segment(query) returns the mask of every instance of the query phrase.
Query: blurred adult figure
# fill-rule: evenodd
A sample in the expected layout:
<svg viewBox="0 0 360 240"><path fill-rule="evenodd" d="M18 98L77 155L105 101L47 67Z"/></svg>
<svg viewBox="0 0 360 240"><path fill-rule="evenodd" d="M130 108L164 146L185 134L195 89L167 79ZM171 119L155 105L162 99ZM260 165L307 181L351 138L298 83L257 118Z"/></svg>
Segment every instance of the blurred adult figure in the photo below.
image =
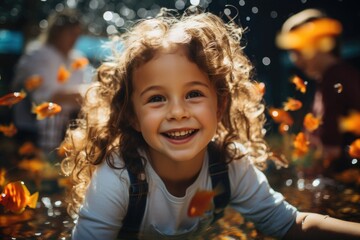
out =
<svg viewBox="0 0 360 240"><path fill-rule="evenodd" d="M324 173L333 174L354 166L351 161L352 159L347 155L348 145L357 137L352 134L340 131L339 126L339 117L346 116L352 111L360 111L360 72L355 67L344 61L341 57L341 50L342 24L335 19L328 17L325 12L318 9L306 9L289 17L283 24L281 31L277 37L277 45L282 49L289 51L290 57L295 66L309 78L316 82L316 89L312 109L314 115L322 118L322 124L319 129L310 135L310 142L316 147L322 150L322 154Z"/></svg>
<svg viewBox="0 0 360 240"><path fill-rule="evenodd" d="M87 70L91 67L83 67L74 69L72 64L78 59L82 57L81 53L74 50L74 46L78 38L82 33L82 23L79 13L72 9L66 9L60 12L55 12L49 15L47 22L48 26L36 41L28 44L24 53L19 60L16 67L12 87L14 91L18 91L26 89L26 85L31 78L38 77L41 81L38 87L34 89L27 89L27 101L23 101L14 106L14 122L19 131L19 135L35 141L44 151L50 152L56 149L62 141L63 135L70 118L78 112L79 108L79 88L87 77ZM44 102L53 102L58 104L62 107L62 111L55 116L41 120L37 120L35 115L32 111L33 106Z"/></svg>

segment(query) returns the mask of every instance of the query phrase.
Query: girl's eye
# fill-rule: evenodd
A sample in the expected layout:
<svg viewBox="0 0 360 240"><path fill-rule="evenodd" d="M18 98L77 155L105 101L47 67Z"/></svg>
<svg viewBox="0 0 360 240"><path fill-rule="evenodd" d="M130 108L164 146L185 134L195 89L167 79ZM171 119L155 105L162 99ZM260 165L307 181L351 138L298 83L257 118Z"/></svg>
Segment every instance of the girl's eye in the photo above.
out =
<svg viewBox="0 0 360 240"><path fill-rule="evenodd" d="M188 93L186 97L187 98L193 98L205 96L199 91L192 91Z"/></svg>
<svg viewBox="0 0 360 240"><path fill-rule="evenodd" d="M149 103L160 102L165 101L165 97L161 96L162 95L156 95L151 97L150 97L148 101Z"/></svg>

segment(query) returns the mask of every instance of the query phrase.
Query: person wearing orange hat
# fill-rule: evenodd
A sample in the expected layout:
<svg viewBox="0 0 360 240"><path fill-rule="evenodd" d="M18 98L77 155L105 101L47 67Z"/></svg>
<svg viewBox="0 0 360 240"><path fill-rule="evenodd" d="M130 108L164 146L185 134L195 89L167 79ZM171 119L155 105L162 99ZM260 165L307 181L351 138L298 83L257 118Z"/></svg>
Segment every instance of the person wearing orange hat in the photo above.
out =
<svg viewBox="0 0 360 240"><path fill-rule="evenodd" d="M349 168L359 167L360 161L354 161L347 152L348 147L358 136L354 134L341 131L339 127L339 119L354 111L360 112L360 72L355 67L344 61L341 57L341 48L340 39L342 35L342 25L338 20L328 17L324 12L317 9L306 9L289 17L284 23L280 32L276 38L276 43L279 48L289 52L291 60L297 68L309 78L316 82L316 90L312 108L313 114L322 118L322 123L319 129L310 135L311 144L321 149L324 169L324 174L328 174L332 176L337 173Z"/></svg>

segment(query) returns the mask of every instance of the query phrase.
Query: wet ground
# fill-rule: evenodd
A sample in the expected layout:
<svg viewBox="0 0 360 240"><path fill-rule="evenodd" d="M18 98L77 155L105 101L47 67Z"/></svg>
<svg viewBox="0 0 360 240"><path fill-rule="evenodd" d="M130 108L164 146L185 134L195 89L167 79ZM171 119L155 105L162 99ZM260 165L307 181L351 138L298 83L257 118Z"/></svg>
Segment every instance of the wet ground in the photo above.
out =
<svg viewBox="0 0 360 240"><path fill-rule="evenodd" d="M346 220L360 222L360 188L354 184L344 184L328 178L299 178L300 174L289 168L289 169L274 170L266 173L272 186L277 190L283 193L288 202L296 206L300 211L311 211L329 215L335 217ZM67 215L64 200L64 191L59 185L57 179L43 179L41 182L40 194L36 209L31 209L27 208L21 215L17 215L9 213L4 213L3 209L0 209L0 239L71 239L71 230L74 224L72 219ZM224 218L219 220L202 238L205 239L273 239L264 236L255 230L254 225L250 222L245 221L239 214L230 209L227 210ZM25 174L21 174L30 189L35 189L36 181L31 181Z"/></svg>

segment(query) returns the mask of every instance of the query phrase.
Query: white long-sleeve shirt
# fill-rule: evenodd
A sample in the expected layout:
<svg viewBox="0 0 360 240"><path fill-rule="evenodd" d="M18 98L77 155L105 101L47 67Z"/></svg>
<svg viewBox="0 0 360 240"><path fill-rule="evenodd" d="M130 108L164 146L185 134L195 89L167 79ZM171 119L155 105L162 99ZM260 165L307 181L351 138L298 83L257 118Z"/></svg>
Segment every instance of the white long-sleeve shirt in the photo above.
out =
<svg viewBox="0 0 360 240"><path fill-rule="evenodd" d="M187 213L187 208L192 198L198 189L213 189L208 171L208 155L206 154L200 174L194 183L187 189L184 197L175 197L168 192L163 182L153 169L150 164L146 164L145 171L149 187L149 191L144 215L140 230L143 239L193 239L193 235L198 235L210 224L212 213L199 218L188 218ZM231 193L230 206L239 212L247 219L254 222L258 230L265 234L277 237L283 237L294 222L297 214L297 209L286 202L281 194L273 190L269 185L265 175L249 162L247 158L236 161L232 161L229 165L229 173ZM88 239L116 239L118 232L121 228L123 219L126 213L129 199L129 179L126 170L117 170L111 168L104 162L94 174L83 205L80 210L78 219L72 235L73 240ZM119 166L121 166L121 160L117 159Z"/></svg>

